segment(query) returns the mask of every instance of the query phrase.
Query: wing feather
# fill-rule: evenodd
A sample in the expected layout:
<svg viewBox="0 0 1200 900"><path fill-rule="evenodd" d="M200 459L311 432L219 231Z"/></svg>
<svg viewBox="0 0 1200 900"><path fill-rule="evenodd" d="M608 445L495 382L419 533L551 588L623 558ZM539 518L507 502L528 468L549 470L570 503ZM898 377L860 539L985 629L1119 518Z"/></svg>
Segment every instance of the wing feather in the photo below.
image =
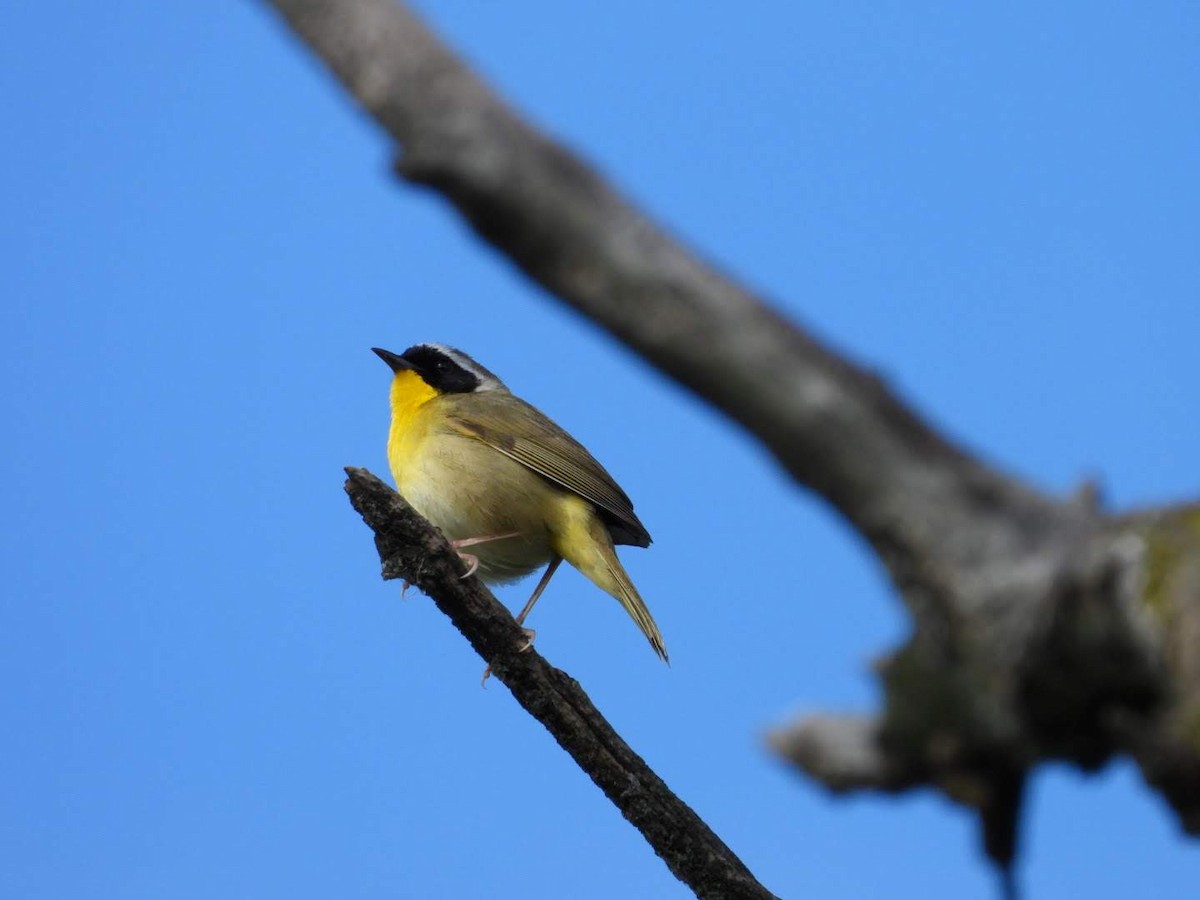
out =
<svg viewBox="0 0 1200 900"><path fill-rule="evenodd" d="M598 461L576 440L537 409L508 392L490 391L443 397L452 402L447 418L448 427L457 433L480 441L551 481L593 503L601 512L615 543L646 547L651 543L650 535L635 514L630 499ZM513 403L521 405L520 414L514 415Z"/></svg>

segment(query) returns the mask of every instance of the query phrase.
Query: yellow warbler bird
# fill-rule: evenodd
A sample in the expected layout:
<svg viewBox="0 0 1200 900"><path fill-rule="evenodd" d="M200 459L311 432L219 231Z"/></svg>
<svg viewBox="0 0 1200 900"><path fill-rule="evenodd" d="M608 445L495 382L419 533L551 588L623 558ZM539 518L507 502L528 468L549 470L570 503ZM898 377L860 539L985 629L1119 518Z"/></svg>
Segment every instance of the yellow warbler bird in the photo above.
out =
<svg viewBox="0 0 1200 900"><path fill-rule="evenodd" d="M548 567L516 621L522 624L563 559L620 602L664 661L668 658L660 631L615 553L614 544L648 547L652 538L635 514L628 496L585 448L536 408L512 394L494 374L460 350L437 344L417 344L399 355L374 347L373 351L392 369L391 418L387 452L397 489L416 510L443 531L473 571L490 584L516 580L544 565Z"/></svg>

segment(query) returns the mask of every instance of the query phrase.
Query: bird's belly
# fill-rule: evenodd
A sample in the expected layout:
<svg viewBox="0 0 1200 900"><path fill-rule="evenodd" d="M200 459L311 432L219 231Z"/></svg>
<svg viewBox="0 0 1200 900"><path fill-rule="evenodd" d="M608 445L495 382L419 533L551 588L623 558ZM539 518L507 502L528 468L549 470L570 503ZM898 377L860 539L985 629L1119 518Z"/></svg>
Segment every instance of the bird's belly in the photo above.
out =
<svg viewBox="0 0 1200 900"><path fill-rule="evenodd" d="M515 580L548 563L553 553L544 512L556 499L557 490L529 469L475 440L455 435L430 435L416 447L397 446L391 462L398 490L416 510L439 528L451 540L463 540L517 532L518 536L480 543L462 548L479 559L478 573L486 582L497 583Z"/></svg>

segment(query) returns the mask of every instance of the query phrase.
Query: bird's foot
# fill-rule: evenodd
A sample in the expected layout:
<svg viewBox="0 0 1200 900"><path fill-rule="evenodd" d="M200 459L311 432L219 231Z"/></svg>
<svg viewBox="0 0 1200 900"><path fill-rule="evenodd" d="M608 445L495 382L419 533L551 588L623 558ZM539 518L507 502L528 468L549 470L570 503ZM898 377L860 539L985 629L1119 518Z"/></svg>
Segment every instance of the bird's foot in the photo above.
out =
<svg viewBox="0 0 1200 900"><path fill-rule="evenodd" d="M523 653L528 651L532 648L533 642L536 637L536 630L526 628L522 628L525 639L516 652ZM492 673L492 666L489 664L484 671L481 680L481 687L486 687L486 683Z"/></svg>
<svg viewBox="0 0 1200 900"><path fill-rule="evenodd" d="M462 548L508 538L520 536L520 532L513 532L453 540L449 543L458 553L460 558L467 564L468 569L460 578L464 579L474 574L479 566L479 559L476 555L463 552Z"/></svg>

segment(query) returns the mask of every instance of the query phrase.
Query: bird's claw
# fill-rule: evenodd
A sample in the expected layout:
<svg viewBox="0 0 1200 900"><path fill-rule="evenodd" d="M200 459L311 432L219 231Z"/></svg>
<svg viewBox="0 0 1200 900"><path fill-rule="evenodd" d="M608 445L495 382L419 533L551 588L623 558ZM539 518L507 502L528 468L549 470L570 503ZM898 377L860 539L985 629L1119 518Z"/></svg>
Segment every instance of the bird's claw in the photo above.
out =
<svg viewBox="0 0 1200 900"><path fill-rule="evenodd" d="M475 555L459 551L459 556L462 561L468 565L467 571L460 576L460 580L466 579L475 573L479 567L479 558Z"/></svg>
<svg viewBox="0 0 1200 900"><path fill-rule="evenodd" d="M458 552L461 559L468 564L468 570L460 578L465 579L475 573L479 567L479 558L472 554L462 552L462 548L520 536L520 532L514 531L500 534L486 535L468 538L455 539L450 542L451 546Z"/></svg>
<svg viewBox="0 0 1200 900"><path fill-rule="evenodd" d="M536 629L521 628L525 638L523 643L518 648L516 652L521 653L527 652L532 648L533 642L536 637ZM492 666L489 664L484 671L481 680L481 687L486 687L486 683L492 673Z"/></svg>

